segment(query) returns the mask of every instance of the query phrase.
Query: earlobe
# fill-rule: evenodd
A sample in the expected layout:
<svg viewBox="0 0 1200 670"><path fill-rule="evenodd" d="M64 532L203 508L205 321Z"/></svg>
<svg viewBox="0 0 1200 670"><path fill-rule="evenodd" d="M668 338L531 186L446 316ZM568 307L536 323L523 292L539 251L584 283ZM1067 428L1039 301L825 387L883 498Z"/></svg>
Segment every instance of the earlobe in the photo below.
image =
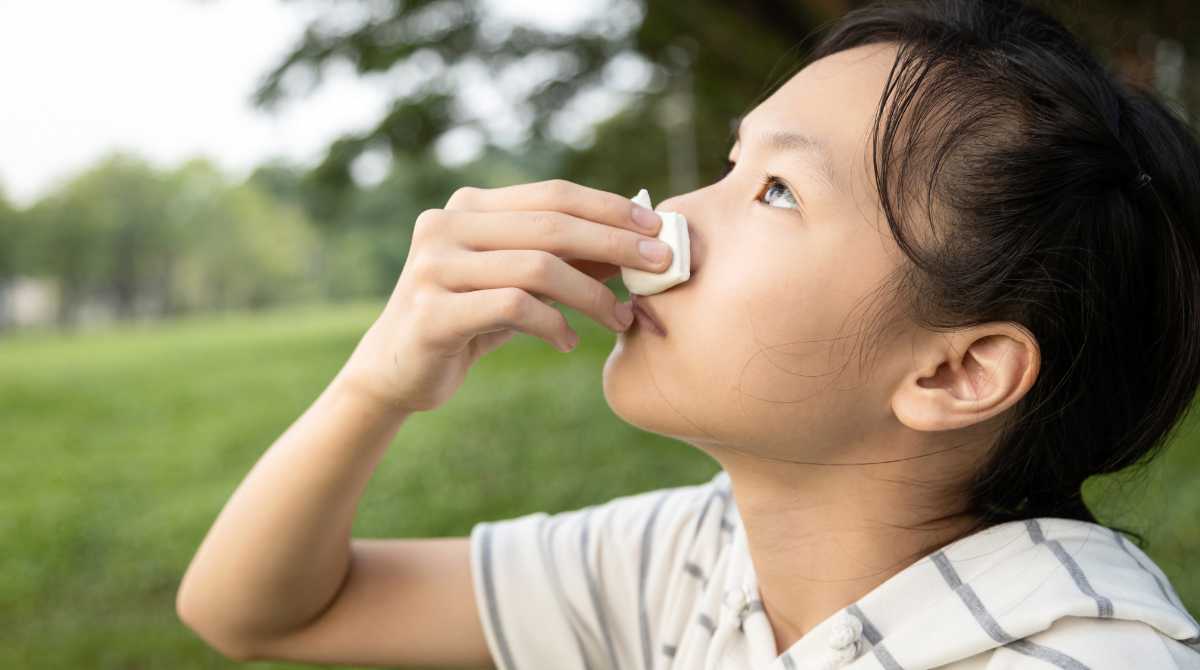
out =
<svg viewBox="0 0 1200 670"><path fill-rule="evenodd" d="M989 324L947 336L939 335L929 339L924 351L924 362L919 357L913 362L922 363L904 378L892 397L892 410L900 421L914 430L935 431L963 428L986 420L1003 412L1022 398L1035 381L1039 362L1036 342L1026 330L1008 325Z"/></svg>

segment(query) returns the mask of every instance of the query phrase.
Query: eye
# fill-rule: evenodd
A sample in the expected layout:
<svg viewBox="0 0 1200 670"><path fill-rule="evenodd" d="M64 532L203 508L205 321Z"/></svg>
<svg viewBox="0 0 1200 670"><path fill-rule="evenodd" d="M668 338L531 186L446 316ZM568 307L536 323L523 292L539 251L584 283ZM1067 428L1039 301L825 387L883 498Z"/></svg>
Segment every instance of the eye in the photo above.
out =
<svg viewBox="0 0 1200 670"><path fill-rule="evenodd" d="M762 178L762 182L760 188L766 186L766 192L764 199L769 198L772 193L779 194L786 194L786 201L791 203L791 207L781 207L787 209L799 209L799 204L789 188L778 178L769 174L765 174ZM768 206L779 207L768 202Z"/></svg>
<svg viewBox="0 0 1200 670"><path fill-rule="evenodd" d="M766 198L770 198L773 194L779 196L786 196L785 202L790 202L791 206L782 206L764 202L767 206L789 209L800 209L799 201L788 186L779 178L768 173L763 175L760 185L760 189L766 187ZM720 171L716 180L718 182L725 178L735 168L736 162L726 158L724 168Z"/></svg>

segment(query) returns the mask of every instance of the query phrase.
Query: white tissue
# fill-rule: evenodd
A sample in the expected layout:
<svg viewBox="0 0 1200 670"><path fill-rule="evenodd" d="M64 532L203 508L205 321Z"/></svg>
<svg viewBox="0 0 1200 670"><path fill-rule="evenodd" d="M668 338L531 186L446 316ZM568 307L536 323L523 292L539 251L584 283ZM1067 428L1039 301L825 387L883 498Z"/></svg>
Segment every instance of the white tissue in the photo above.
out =
<svg viewBox="0 0 1200 670"><path fill-rule="evenodd" d="M670 266L660 274L627 267L621 267L622 280L629 292L640 295L652 295L666 290L690 279L690 242L686 218L677 212L658 211L663 221L657 238L670 246L672 250L672 258ZM643 187L632 201L649 209L653 209L648 192Z"/></svg>

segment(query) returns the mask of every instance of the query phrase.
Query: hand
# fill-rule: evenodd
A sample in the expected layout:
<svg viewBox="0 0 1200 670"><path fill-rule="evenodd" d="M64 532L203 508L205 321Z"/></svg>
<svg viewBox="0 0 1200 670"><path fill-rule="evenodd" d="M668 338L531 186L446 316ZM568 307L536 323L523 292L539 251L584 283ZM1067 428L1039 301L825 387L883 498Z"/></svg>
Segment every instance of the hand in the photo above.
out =
<svg viewBox="0 0 1200 670"><path fill-rule="evenodd" d="M558 179L491 189L460 187L442 209L428 209L417 217L405 266L382 313L367 331L340 373L352 387L406 411L431 410L446 402L459 387L472 363L510 339L518 330L542 339L567 352L578 337L551 302L557 301L574 308L619 333L628 326L618 320L618 312L632 317L627 303L619 303L614 293L602 283L626 266L660 273L670 266L670 255L658 262L647 261L638 251L638 242L655 238L662 220L651 211L652 230L643 229L631 218L635 209L648 212L623 196Z"/></svg>

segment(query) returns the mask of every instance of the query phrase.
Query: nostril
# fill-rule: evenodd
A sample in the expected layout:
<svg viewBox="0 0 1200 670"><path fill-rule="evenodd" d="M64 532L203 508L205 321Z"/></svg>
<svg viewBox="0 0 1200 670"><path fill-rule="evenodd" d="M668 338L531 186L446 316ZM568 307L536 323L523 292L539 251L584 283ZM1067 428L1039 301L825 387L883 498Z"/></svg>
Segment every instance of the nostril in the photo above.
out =
<svg viewBox="0 0 1200 670"><path fill-rule="evenodd" d="M689 247L690 259L689 272L693 274L698 270L698 259L704 254L704 241L702 236L697 229L697 228L689 223L688 230L688 234L690 242Z"/></svg>

